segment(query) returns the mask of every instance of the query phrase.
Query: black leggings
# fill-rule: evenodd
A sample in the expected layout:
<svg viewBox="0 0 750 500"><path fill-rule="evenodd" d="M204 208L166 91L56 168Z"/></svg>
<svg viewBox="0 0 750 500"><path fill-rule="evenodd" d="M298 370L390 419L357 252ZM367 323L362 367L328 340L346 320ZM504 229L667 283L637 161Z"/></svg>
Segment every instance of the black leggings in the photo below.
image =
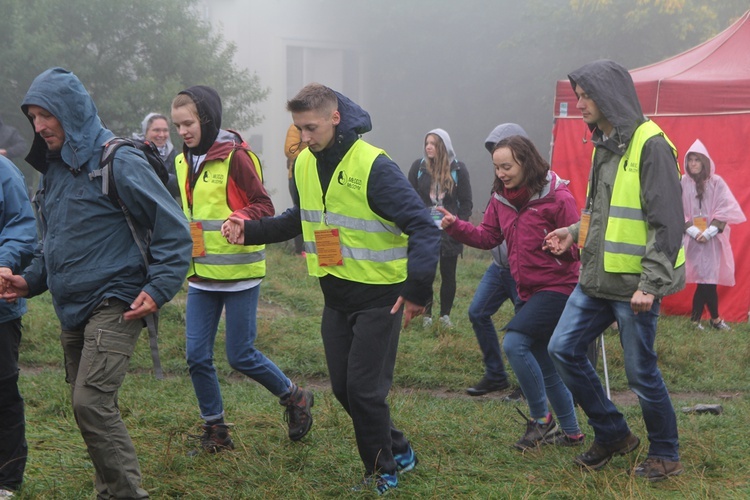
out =
<svg viewBox="0 0 750 500"><path fill-rule="evenodd" d="M691 319L693 321L699 321L703 313L704 307L707 307L712 319L719 319L717 285L715 284L698 284L695 291L692 308Z"/></svg>
<svg viewBox="0 0 750 500"><path fill-rule="evenodd" d="M456 275L458 255L447 256L441 255L439 261L439 268L441 277L440 296L440 316L450 315L455 297L456 291ZM432 304L433 300L431 295L428 305L425 310L425 316L431 316Z"/></svg>

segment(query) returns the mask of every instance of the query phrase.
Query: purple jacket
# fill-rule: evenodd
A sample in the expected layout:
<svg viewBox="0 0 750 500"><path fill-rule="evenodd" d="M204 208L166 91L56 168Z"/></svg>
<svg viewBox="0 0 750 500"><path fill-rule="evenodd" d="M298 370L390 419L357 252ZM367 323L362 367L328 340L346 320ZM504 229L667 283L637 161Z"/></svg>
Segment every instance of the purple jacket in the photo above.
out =
<svg viewBox="0 0 750 500"><path fill-rule="evenodd" d="M494 193L484 214L482 223L475 227L469 222L458 219L446 229L449 235L467 245L483 249L491 249L506 240L511 273L516 281L520 301L527 301L535 293L542 290L570 294L578 281L579 265L577 244L560 257L542 250L542 243L547 233L560 227L566 227L578 221L579 215L575 201L564 180L549 171L548 181L541 193L535 196L519 211L498 193Z"/></svg>

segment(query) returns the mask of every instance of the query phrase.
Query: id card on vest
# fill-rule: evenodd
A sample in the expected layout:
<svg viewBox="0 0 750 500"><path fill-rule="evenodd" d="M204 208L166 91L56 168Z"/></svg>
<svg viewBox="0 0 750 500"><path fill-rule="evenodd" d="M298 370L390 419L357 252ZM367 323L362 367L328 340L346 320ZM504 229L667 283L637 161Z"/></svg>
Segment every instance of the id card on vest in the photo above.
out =
<svg viewBox="0 0 750 500"><path fill-rule="evenodd" d="M341 250L341 244L338 228L326 230L316 230L314 233L319 266L323 267L338 266L343 265L343 258Z"/></svg>
<svg viewBox="0 0 750 500"><path fill-rule="evenodd" d="M192 255L193 258L200 257L205 257L206 255L202 223L199 221L193 221L189 223L191 237L193 242Z"/></svg>

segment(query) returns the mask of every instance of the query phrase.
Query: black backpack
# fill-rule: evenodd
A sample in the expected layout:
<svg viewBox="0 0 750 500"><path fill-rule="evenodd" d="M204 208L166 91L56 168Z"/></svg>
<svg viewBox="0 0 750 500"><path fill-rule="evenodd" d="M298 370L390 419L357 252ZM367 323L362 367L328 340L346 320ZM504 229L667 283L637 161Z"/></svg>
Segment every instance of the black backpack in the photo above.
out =
<svg viewBox="0 0 750 500"><path fill-rule="evenodd" d="M104 146L100 160L99 169L94 171L89 177L92 178L102 176L102 190L103 194L107 194L116 205L121 205L114 182L114 177L112 174L112 166L114 157L116 152L120 147L125 146L133 147L143 152L150 165L165 187L168 183L169 177L166 164L162 159L156 146L148 140L130 139L119 137L114 137L107 142Z"/></svg>
<svg viewBox="0 0 750 500"><path fill-rule="evenodd" d="M147 268L150 262L148 248L150 241L150 233L140 235L135 226L129 211L125 204L118 196L113 173L113 162L116 151L123 146L133 147L143 152L150 165L164 186L166 186L169 178L167 168L154 143L144 140L113 137L104 146L98 169L88 174L91 180L97 177L102 177L102 193L108 196L114 205L120 207ZM151 353L157 379L164 379L158 352L158 311L143 318L149 332Z"/></svg>

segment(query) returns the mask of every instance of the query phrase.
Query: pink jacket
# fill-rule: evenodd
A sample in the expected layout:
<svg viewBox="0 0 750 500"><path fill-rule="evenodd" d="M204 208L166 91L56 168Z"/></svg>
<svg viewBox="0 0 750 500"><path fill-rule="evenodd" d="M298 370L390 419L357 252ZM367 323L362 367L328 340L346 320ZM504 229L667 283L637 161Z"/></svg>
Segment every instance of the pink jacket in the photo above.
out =
<svg viewBox="0 0 750 500"><path fill-rule="evenodd" d="M559 178L552 172L548 172L548 181L541 193L535 196L519 211L498 193L494 193L484 214L482 223L475 227L469 222L458 219L446 229L449 235L467 245L483 249L490 249L507 240L510 269L517 284L519 298L525 302L537 291L553 291L569 295L577 283L580 263L578 259L579 253L576 244L561 257L542 250L542 243L547 233L561 227L566 227L578 221L579 215L575 201L567 186L567 182Z"/></svg>
<svg viewBox="0 0 750 500"><path fill-rule="evenodd" d="M709 225L714 219L727 224L721 232L705 243L700 243L686 234L683 238L686 260L686 283L694 283L715 284L732 287L735 283L735 271L734 260L730 242L730 224L737 224L746 221L744 213L724 180L715 173L716 167L706 148L700 140L696 140L686 153L683 166L682 189L683 210L685 215L686 223L696 216L705 216ZM687 172L687 157L692 152L704 154L710 160L710 175L706 182L702 202L697 199L696 184Z"/></svg>

